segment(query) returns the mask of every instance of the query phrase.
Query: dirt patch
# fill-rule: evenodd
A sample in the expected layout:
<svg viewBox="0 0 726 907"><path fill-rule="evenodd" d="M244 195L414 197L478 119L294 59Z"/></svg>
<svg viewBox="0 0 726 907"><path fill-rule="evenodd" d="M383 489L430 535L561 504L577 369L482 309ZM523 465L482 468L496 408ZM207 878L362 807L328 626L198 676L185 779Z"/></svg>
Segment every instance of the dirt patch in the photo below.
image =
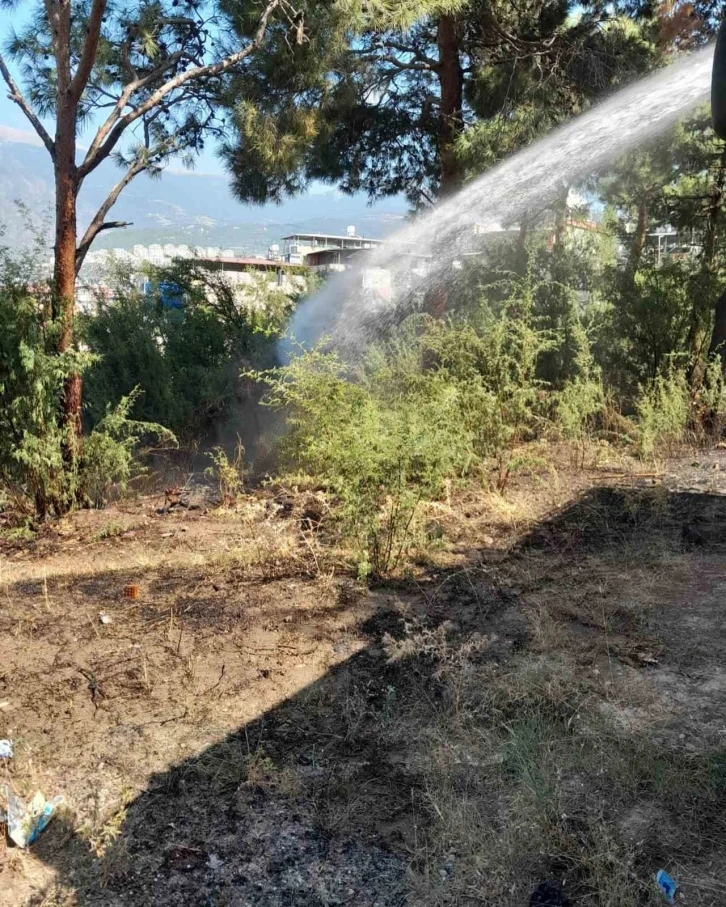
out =
<svg viewBox="0 0 726 907"><path fill-rule="evenodd" d="M726 498L717 495L725 455L714 452L707 491L691 492L693 460L668 465L661 479L614 478L616 465L600 467L602 489L587 490L598 473L577 471L514 476L504 499L458 488L437 506L445 541L430 552L417 552L405 575L367 590L342 571L302 514L310 502L268 492L251 495L232 510L165 508L156 499L74 516L28 543L3 543L0 585L0 734L17 741L10 776L20 795L64 793L67 806L28 854L10 847L0 858L0 903L10 905L133 904L325 905L474 904L520 907L538 882L549 879L562 885L574 905L633 907L659 903L652 876L663 867L678 879L689 904L711 907L726 901L726 861L720 841L726 833L726 676L723 670ZM138 601L122 597L127 583L140 585Z"/></svg>

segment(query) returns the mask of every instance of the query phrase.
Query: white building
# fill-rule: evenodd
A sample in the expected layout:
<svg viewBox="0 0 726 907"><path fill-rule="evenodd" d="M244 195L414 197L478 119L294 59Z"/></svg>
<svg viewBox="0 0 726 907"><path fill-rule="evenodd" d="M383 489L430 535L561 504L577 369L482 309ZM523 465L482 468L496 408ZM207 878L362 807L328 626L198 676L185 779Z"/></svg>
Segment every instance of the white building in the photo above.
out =
<svg viewBox="0 0 726 907"><path fill-rule="evenodd" d="M349 226L345 235L309 233L297 233L283 237L282 260L289 264L308 264L307 257L313 253L330 252L336 252L345 253L337 263L341 264L345 254L365 250L370 250L383 244L382 240L363 237L358 235L354 226ZM330 261L326 264L335 264ZM275 251L279 252L279 246Z"/></svg>
<svg viewBox="0 0 726 907"><path fill-rule="evenodd" d="M158 244L151 244L148 248L148 261L152 264L159 266L163 265L165 261L164 249L162 245Z"/></svg>

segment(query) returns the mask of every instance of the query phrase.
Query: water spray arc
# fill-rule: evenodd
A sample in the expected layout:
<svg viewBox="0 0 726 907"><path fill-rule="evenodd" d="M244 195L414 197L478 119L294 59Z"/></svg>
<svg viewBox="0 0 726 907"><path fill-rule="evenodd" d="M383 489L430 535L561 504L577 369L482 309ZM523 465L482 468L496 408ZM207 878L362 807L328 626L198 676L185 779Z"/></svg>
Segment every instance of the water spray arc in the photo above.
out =
<svg viewBox="0 0 726 907"><path fill-rule="evenodd" d="M693 107L707 99L713 71L714 128L726 130L726 38L721 28L715 62L713 46L701 49L677 63L642 80L497 165L422 218L392 236L366 259L366 273L380 275L386 291L361 285L360 277L350 271L332 278L296 311L290 333L297 341L309 346L322 336L330 336L337 347L353 355L363 344L382 334L419 304L427 288L445 285L463 241L476 229L481 233L493 233L518 223L527 214L545 209L566 186L602 168L612 160L661 133Z"/></svg>

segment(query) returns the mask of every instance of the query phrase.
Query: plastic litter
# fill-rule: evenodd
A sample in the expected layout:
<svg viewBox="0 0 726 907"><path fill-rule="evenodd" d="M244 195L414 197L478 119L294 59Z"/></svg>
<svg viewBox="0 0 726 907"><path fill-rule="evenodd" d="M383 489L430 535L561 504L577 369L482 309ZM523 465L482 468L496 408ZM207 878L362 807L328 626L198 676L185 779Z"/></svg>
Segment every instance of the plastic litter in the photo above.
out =
<svg viewBox="0 0 726 907"><path fill-rule="evenodd" d="M111 617L102 610L99 614L99 619L102 624L107 625L111 623L112 621Z"/></svg>
<svg viewBox="0 0 726 907"><path fill-rule="evenodd" d="M208 865L209 869L216 872L219 871L223 868L224 864L220 857L214 853L209 854L207 865Z"/></svg>
<svg viewBox="0 0 726 907"><path fill-rule="evenodd" d="M677 890L679 886L676 882L666 871L661 869L656 876L656 882L661 891L669 902L674 903Z"/></svg>
<svg viewBox="0 0 726 907"><path fill-rule="evenodd" d="M26 848L33 843L47 826L56 810L64 800L59 796L48 802L41 792L37 792L29 804L25 804L7 785L0 790L4 792L7 805L5 815L0 809L0 815L7 826L8 836L19 848Z"/></svg>
<svg viewBox="0 0 726 907"><path fill-rule="evenodd" d="M13 741L9 739L0 739L0 759L9 759L13 758L14 750Z"/></svg>

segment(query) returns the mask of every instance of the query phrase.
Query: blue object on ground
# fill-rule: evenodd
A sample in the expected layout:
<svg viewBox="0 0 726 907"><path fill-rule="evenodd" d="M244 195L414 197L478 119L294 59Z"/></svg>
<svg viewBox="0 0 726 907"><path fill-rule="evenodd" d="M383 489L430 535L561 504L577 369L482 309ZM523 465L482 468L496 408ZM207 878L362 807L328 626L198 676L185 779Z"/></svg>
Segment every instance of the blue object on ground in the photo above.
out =
<svg viewBox="0 0 726 907"><path fill-rule="evenodd" d="M181 287L174 283L169 281L162 281L159 285L159 290L163 308L180 309L184 307L184 293Z"/></svg>
<svg viewBox="0 0 726 907"><path fill-rule="evenodd" d="M675 897L678 885L672 877L664 870L660 870L656 876L656 881L661 891L665 896L669 902L673 903L675 901Z"/></svg>

